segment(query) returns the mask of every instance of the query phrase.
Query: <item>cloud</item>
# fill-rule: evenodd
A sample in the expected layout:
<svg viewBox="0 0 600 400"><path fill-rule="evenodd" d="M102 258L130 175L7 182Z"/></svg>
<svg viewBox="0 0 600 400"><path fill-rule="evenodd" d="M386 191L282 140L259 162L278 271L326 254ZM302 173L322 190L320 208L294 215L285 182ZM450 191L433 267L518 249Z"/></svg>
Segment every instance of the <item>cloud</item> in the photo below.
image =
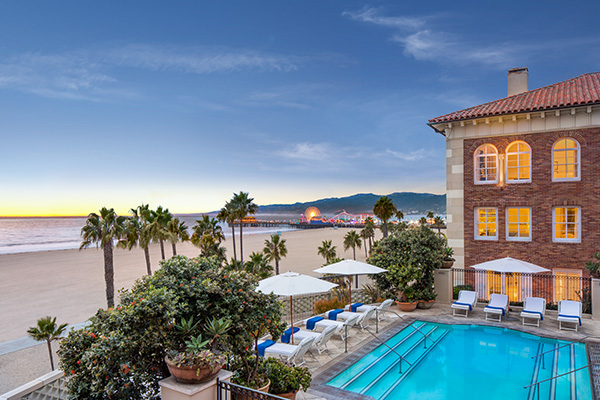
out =
<svg viewBox="0 0 600 400"><path fill-rule="evenodd" d="M430 152L424 149L420 149L406 153L403 153L387 149L385 153L386 155L390 155L399 160L411 162L420 160L428 158L434 155Z"/></svg>
<svg viewBox="0 0 600 400"><path fill-rule="evenodd" d="M380 15L380 11L377 9L365 6L361 10L355 11L346 11L342 13L343 16L347 16L354 20L371 23L383 26L397 28L401 28L416 29L420 27L425 23L424 19L412 17L389 17Z"/></svg>

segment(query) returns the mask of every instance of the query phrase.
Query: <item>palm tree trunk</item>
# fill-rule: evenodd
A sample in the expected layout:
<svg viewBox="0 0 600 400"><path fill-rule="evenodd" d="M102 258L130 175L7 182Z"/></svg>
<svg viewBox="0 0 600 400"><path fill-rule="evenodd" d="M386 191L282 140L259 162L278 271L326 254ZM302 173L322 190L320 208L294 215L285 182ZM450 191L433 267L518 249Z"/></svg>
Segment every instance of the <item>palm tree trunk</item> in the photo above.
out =
<svg viewBox="0 0 600 400"><path fill-rule="evenodd" d="M232 237L233 245L234 261L234 265L238 264L237 263L236 249L235 234L235 227L232 223Z"/></svg>
<svg viewBox="0 0 600 400"><path fill-rule="evenodd" d="M109 242L103 245L105 274L106 294L107 300L107 304L108 308L114 308L114 272L113 257L112 244L113 243Z"/></svg>
<svg viewBox="0 0 600 400"><path fill-rule="evenodd" d="M243 269L243 233L242 228L243 222L242 224L242 219L240 219L240 258L241 268L239 269Z"/></svg>
<svg viewBox="0 0 600 400"><path fill-rule="evenodd" d="M369 257L368 256L367 251L367 244L366 239L363 238L363 242L365 251L365 258Z"/></svg>
<svg viewBox="0 0 600 400"><path fill-rule="evenodd" d="M144 247L145 261L146 261L147 271L148 275L150 276L152 275L150 257L149 249L146 245L146 247Z"/></svg>
<svg viewBox="0 0 600 400"><path fill-rule="evenodd" d="M162 260L165 260L165 256L164 243L162 239L159 240L160 245Z"/></svg>
<svg viewBox="0 0 600 400"><path fill-rule="evenodd" d="M173 256L176 256L177 254L176 248L176 244L174 241L172 244Z"/></svg>
<svg viewBox="0 0 600 400"><path fill-rule="evenodd" d="M384 238L388 236L387 225L387 220L384 220L383 223L384 233L383 231L384 235Z"/></svg>
<svg viewBox="0 0 600 400"><path fill-rule="evenodd" d="M352 246L353 250L353 259L356 260L356 247L354 246Z"/></svg>
<svg viewBox="0 0 600 400"><path fill-rule="evenodd" d="M53 356L52 357L51 341L49 340L47 340L47 344L49 353L50 362L51 366L51 370L54 371Z"/></svg>
<svg viewBox="0 0 600 400"><path fill-rule="evenodd" d="M275 259L276 269L276 275L279 275L279 261L276 257Z"/></svg>

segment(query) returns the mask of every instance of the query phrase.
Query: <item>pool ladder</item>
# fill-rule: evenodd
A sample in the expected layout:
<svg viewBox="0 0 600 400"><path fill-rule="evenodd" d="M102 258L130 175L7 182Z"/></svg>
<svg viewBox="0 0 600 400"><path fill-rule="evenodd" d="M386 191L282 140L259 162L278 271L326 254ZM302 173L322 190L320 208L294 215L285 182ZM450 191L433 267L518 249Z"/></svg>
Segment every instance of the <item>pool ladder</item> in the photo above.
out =
<svg viewBox="0 0 600 400"><path fill-rule="evenodd" d="M570 343L560 346L556 345L553 349L540 353L543 348L543 344L538 344L538 354L530 358L536 359L534 370L533 379L531 380L537 379L541 364L542 369L545 369L545 354L553 352L555 354L552 365L552 377L531 383L530 385L524 386L524 389L529 389L529 393L528 400L534 400L537 393L537 400L540 400L540 384L547 382L552 381L549 393L549 399L556 399L556 379L565 376L569 375L589 367L589 364L578 368L573 369L561 374L557 374L558 364L559 349L569 346L571 347L569 355L571 367L575 364L575 354L574 347L575 343ZM574 379L570 381L570 400L577 400L576 385Z"/></svg>

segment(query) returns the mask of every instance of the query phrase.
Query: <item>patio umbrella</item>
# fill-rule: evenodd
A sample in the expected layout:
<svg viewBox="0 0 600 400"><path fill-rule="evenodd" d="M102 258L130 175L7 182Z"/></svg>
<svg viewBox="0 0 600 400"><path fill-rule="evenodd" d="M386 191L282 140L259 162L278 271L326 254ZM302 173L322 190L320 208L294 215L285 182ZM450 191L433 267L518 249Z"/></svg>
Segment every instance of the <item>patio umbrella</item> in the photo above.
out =
<svg viewBox="0 0 600 400"><path fill-rule="evenodd" d="M503 258L485 262L471 266L472 268L480 270L488 270L505 273L537 273L547 271L549 270L534 264L509 257Z"/></svg>
<svg viewBox="0 0 600 400"><path fill-rule="evenodd" d="M377 274L387 272L387 270L374 266L370 264L353 260L342 260L342 261L319 268L314 270L314 272L326 274L332 274L349 276L358 275L366 275ZM351 281L349 287L350 303L352 302L351 297Z"/></svg>
<svg viewBox="0 0 600 400"><path fill-rule="evenodd" d="M277 275L261 280L256 290L268 294L273 294L281 296L289 296L290 302L290 317L291 337L293 343L293 308L292 299L294 295L321 293L327 291L339 285L324 280L290 271L282 274Z"/></svg>

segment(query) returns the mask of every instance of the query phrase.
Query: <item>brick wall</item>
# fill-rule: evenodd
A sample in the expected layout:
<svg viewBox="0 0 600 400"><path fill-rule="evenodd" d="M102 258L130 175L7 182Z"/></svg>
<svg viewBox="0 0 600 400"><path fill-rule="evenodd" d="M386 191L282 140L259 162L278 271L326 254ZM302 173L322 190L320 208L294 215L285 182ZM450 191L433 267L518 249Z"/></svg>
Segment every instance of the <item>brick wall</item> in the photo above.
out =
<svg viewBox="0 0 600 400"><path fill-rule="evenodd" d="M464 140L464 220L465 266L469 266L482 262L508 256L537 264L549 269L558 268L572 268L583 269L586 277L585 265L591 258L593 253L600 250L600 128L583 129ZM473 155L476 148L485 143L491 143L497 147L499 154L503 154L509 144L516 140L522 140L531 146L532 174L532 183L505 184L503 188L498 185L474 185ZM562 137L572 137L581 144L581 180L574 182L552 182L552 147L555 141ZM581 243L556 243L552 241L552 206L581 206ZM531 242L506 241L506 208L515 206L531 207ZM474 216L475 207L497 207L498 233L498 241L474 240L475 225Z"/></svg>

